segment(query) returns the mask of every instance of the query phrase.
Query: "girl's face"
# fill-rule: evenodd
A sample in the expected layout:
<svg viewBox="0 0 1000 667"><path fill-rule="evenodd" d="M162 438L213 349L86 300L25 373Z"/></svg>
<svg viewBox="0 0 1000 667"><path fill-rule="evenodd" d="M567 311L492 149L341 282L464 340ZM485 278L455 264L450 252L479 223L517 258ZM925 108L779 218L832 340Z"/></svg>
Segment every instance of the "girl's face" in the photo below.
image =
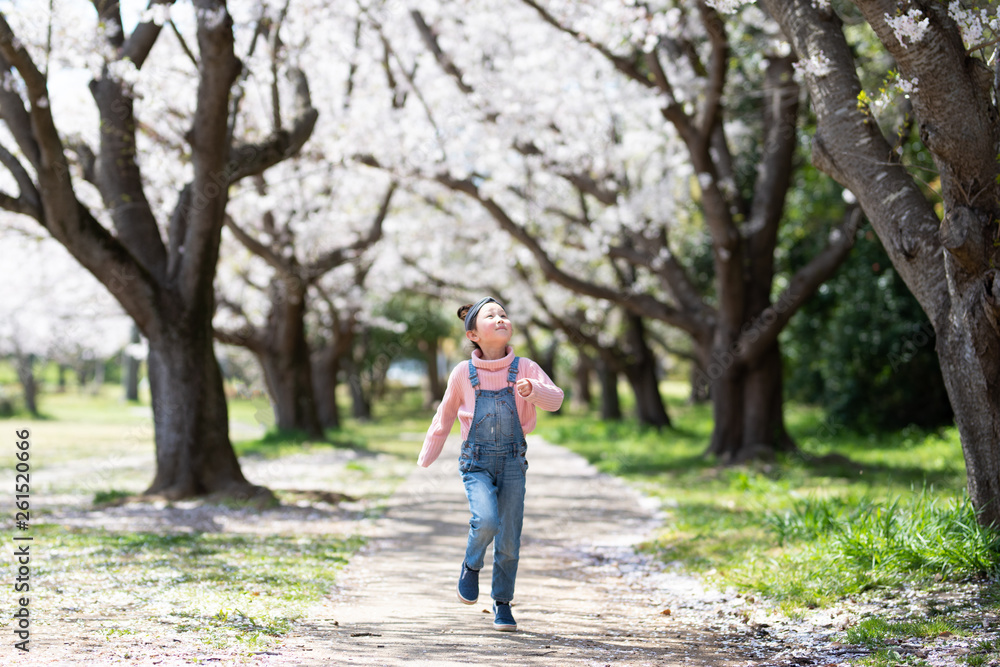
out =
<svg viewBox="0 0 1000 667"><path fill-rule="evenodd" d="M489 302L481 308L477 315L474 329L466 333L469 339L483 346L494 347L508 344L512 336L513 327L504 310L500 305L494 302Z"/></svg>

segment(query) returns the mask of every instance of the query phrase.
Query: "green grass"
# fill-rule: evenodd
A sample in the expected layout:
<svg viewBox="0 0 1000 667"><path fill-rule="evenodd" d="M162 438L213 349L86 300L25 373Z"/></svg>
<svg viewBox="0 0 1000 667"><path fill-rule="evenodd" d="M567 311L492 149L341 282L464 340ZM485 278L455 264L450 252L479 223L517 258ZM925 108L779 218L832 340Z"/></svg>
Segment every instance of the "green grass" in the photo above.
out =
<svg viewBox="0 0 1000 667"><path fill-rule="evenodd" d="M330 589L339 570L363 542L359 537L260 535L128 532L67 528L50 524L31 527L37 543L46 545L32 561L39 589L48 593L32 598L32 612L41 617L63 613L61 607L72 606L77 615L99 614L106 637L135 633L133 626L166 625L213 647L240 647L257 650L274 644L314 601Z"/></svg>
<svg viewBox="0 0 1000 667"><path fill-rule="evenodd" d="M801 450L773 461L725 467L704 456L711 434L711 406L686 404L686 385L666 384L664 390L675 427L661 431L639 428L634 422L606 423L591 417L544 416L540 421L539 433L582 454L604 472L622 476L662 502L668 518L658 536L643 547L666 562L709 575L717 584L757 592L777 602L788 612L824 605L844 596L908 583L966 579L994 570L1000 560L1000 544L995 533L980 528L965 495L964 461L955 428L928 433L909 428L897 433L857 434L824 421L820 410L795 405L786 408L786 421Z"/></svg>
<svg viewBox="0 0 1000 667"><path fill-rule="evenodd" d="M896 650L887 648L880 648L868 656L852 662L851 664L861 667L925 667L929 664L927 661L913 655L903 654Z"/></svg>
<svg viewBox="0 0 1000 667"><path fill-rule="evenodd" d="M903 639L911 637L931 637L940 635L944 633L959 633L959 628L945 620L937 619L922 621L889 621L879 617L870 617L861 620L854 626L848 629L845 636L846 642L852 644L862 645L873 649L883 647L888 639Z"/></svg>

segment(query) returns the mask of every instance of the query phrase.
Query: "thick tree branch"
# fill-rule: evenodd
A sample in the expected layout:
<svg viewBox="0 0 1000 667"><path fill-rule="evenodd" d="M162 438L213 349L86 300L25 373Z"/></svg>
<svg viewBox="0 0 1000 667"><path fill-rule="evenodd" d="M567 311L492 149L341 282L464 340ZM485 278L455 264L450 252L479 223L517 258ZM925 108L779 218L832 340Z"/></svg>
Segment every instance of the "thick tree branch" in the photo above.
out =
<svg viewBox="0 0 1000 667"><path fill-rule="evenodd" d="M421 12L415 9L411 11L411 17L426 47L431 53L442 69L453 78L461 92L468 95L474 92L473 88L464 82L462 73L451 58L440 47L438 36L434 30L428 25Z"/></svg>
<svg viewBox="0 0 1000 667"><path fill-rule="evenodd" d="M131 34L121 47L121 59L130 59L137 69L141 69L144 63L162 30L162 25L151 21L146 21L137 25ZM151 11L158 5L169 7L174 4L176 0L151 0L146 11Z"/></svg>
<svg viewBox="0 0 1000 667"><path fill-rule="evenodd" d="M17 104L4 105L4 118L14 122L12 130L22 150L36 168L60 168L68 180L68 169L63 152L63 146L51 114L45 75L39 70L26 49L14 33L2 12L0 12L0 55L6 63L16 69L26 86L28 109L23 116L13 108ZM21 132L25 132L35 141L22 145ZM24 103L19 96L17 102L24 111ZM10 120L7 116L8 111L12 112Z"/></svg>
<svg viewBox="0 0 1000 667"><path fill-rule="evenodd" d="M198 16L197 34L201 59L195 111L187 137L191 146L194 175L191 187L190 205L185 214L186 221L183 241L179 247L183 252L183 259L177 263L179 272L177 283L189 308L210 307L201 300L212 297L210 286L214 279L220 236L233 168L227 157L230 145L228 136L229 105L231 88L241 69L241 64L235 55L232 18L221 0L194 0Z"/></svg>
<svg viewBox="0 0 1000 667"><path fill-rule="evenodd" d="M753 283L762 290L758 298L763 301L769 299L778 229L784 214L786 198L794 168L794 160L797 144L796 126L798 114L799 86L794 82L792 65L794 57L770 57L765 75L763 110L764 144L755 182L749 220L743 230L748 246L747 251Z"/></svg>
<svg viewBox="0 0 1000 667"><path fill-rule="evenodd" d="M111 64L107 62L99 76L90 82L90 89L99 111L101 121L100 148L95 160L88 147L77 148L85 178L99 189L105 206L111 213L118 239L151 274L160 280L165 279L167 267L167 250L160 235L158 224L145 194L145 187L138 163L136 147L137 126L134 115L134 100L125 83L112 74ZM103 23L118 26L118 30L106 30L104 34L110 45L123 54L128 42L123 41L118 3L107 0L94 0ZM143 59L159 33L159 26L150 23L140 25L133 34L139 33L138 42L133 43L135 57Z"/></svg>
<svg viewBox="0 0 1000 667"><path fill-rule="evenodd" d="M17 70L25 84L30 111L29 136L18 138L19 143L29 137L26 154L31 159L31 150L37 156L35 165L38 184L36 188L43 208L43 223L50 233L86 268L106 286L147 336L158 315L152 305L156 303L155 284L148 271L138 263L123 245L100 224L89 210L81 204L76 197L68 164L65 157L63 144L52 117L45 78L0 11L0 56Z"/></svg>
<svg viewBox="0 0 1000 667"><path fill-rule="evenodd" d="M967 56L957 27L949 15L947 6L929 2L916 3L929 19L918 46L900 41L886 19L896 14L896 4L887 0L858 0L856 4L898 66L902 78L920 81L916 92L910 97L919 127L921 139L933 155L941 177L941 187L948 205L954 202L996 211L1000 188L995 179L997 173L996 148L1000 140L996 109L992 100L993 72L977 58ZM962 122L955 122L957 109L962 109Z"/></svg>
<svg viewBox="0 0 1000 667"><path fill-rule="evenodd" d="M238 225L229 214L225 214L225 225L239 242L251 252L264 260L281 274L288 275L292 273L293 268L288 261L283 258L271 248L256 239Z"/></svg>
<svg viewBox="0 0 1000 667"><path fill-rule="evenodd" d="M40 150L32 131L30 115L21 96L13 87L5 86L0 86L0 116L13 136L20 150L26 157L31 165L37 170L39 166L40 156ZM0 70L6 76L12 76L15 71L0 51Z"/></svg>
<svg viewBox="0 0 1000 667"><path fill-rule="evenodd" d="M40 197L35 185L27 171L17 158L0 144L0 162L13 176L21 192L16 199L6 194L2 208L27 215L44 224L44 217Z"/></svg>
<svg viewBox="0 0 1000 667"><path fill-rule="evenodd" d="M259 174L274 165L296 154L311 136L318 117L318 112L312 105L307 78L301 70L294 68L289 72L295 84L295 106L297 112L290 129L276 131L266 140L260 143L244 144L234 147L224 171L228 179L228 184L232 184L246 177Z"/></svg>
<svg viewBox="0 0 1000 667"><path fill-rule="evenodd" d="M281 102L279 92L279 55L283 47L280 35L280 31L289 11L290 0L286 0L284 5L273 25L268 26L270 33L268 41L271 53L271 85L272 127L274 132L281 132L283 121L281 110Z"/></svg>
<svg viewBox="0 0 1000 667"><path fill-rule="evenodd" d="M217 325L213 326L213 336L215 340L221 343L245 348L253 352L262 352L265 348L265 342L261 340L260 333L248 323L243 327L234 330L225 328Z"/></svg>
<svg viewBox="0 0 1000 667"><path fill-rule="evenodd" d="M710 42L711 52L705 98L698 120L699 133L703 136L709 136L713 128L720 120L720 111L729 64L730 50L724 22L715 9L708 6L704 0L698 0L698 10Z"/></svg>

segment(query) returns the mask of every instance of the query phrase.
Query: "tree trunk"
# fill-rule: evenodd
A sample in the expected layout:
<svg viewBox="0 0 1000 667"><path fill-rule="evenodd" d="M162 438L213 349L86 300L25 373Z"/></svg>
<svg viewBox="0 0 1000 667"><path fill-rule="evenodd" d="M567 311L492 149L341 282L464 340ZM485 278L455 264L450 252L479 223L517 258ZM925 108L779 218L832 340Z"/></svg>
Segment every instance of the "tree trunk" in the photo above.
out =
<svg viewBox="0 0 1000 667"><path fill-rule="evenodd" d="M439 343L437 339L422 342L421 348L425 355L427 375L428 380L426 390L424 404L424 409L432 409L435 404L443 398L445 389L438 371L438 367Z"/></svg>
<svg viewBox="0 0 1000 667"><path fill-rule="evenodd" d="M631 314L627 316L628 326L626 337L629 352L627 361L623 370L634 392L636 403L637 417L640 424L657 428L670 427L671 423L659 390L659 379L656 372L656 361L655 356L646 341L645 328L642 317Z"/></svg>
<svg viewBox="0 0 1000 667"><path fill-rule="evenodd" d="M613 363L602 355L597 364L597 372L601 389L600 406L600 416L602 420L613 421L619 421L623 418L618 390L618 373Z"/></svg>
<svg viewBox="0 0 1000 667"><path fill-rule="evenodd" d="M280 431L301 431L311 439L321 440L325 437L319 420L314 392L310 354L305 335L306 284L294 277L276 276L269 285L271 306L263 339L265 343L255 351L263 368L275 415L275 426Z"/></svg>
<svg viewBox="0 0 1000 667"><path fill-rule="evenodd" d="M658 429L672 425L661 396L654 367L647 365L635 365L627 368L625 374L635 395L636 405L636 415L640 425L654 427Z"/></svg>
<svg viewBox="0 0 1000 667"><path fill-rule="evenodd" d="M57 369L57 393L65 393L67 388L67 382L66 377L67 369L67 365L63 363L59 363Z"/></svg>
<svg viewBox="0 0 1000 667"><path fill-rule="evenodd" d="M318 417L323 429L340 429L342 425L340 418L336 395L339 382L338 378L340 370L340 357L336 353L335 345L326 345L314 355L312 377Z"/></svg>
<svg viewBox="0 0 1000 667"><path fill-rule="evenodd" d="M122 370L124 393L126 401L137 402L139 399L138 393L139 375L139 367L140 363L138 359L132 356L126 348L122 356ZM133 324L131 333L130 342L137 345L140 341L140 335L137 327Z"/></svg>
<svg viewBox="0 0 1000 667"><path fill-rule="evenodd" d="M371 418L371 404L365 390L364 383L358 364L348 355L342 363L347 373L347 380L352 401L352 416L359 421L369 421Z"/></svg>
<svg viewBox="0 0 1000 667"><path fill-rule="evenodd" d="M288 354L288 350L261 353L259 358L265 377L274 412L276 428L280 431L302 431L311 439L321 440L325 437L319 420L313 385L311 364L307 361L303 363L299 353Z"/></svg>
<svg viewBox="0 0 1000 667"><path fill-rule="evenodd" d="M779 347L776 341L760 357L754 365L748 368L737 362L721 363L727 358L717 354L713 363L709 365L708 376L711 380L714 421L712 437L707 453L714 455L726 463L736 463L758 458L771 458L776 451L793 451L797 446L787 432L783 422L782 363Z"/></svg>
<svg viewBox="0 0 1000 667"><path fill-rule="evenodd" d="M38 385L34 374L35 354L23 354L19 353L17 356L17 373L19 381L22 386L25 406L29 413L34 417L40 417L37 402Z"/></svg>
<svg viewBox="0 0 1000 667"><path fill-rule="evenodd" d="M574 389L572 396L572 403L575 408L584 412L589 411L593 398L591 387L591 378L594 367L593 360L582 350L578 350L577 361L574 370L574 381L573 385Z"/></svg>
<svg viewBox="0 0 1000 667"><path fill-rule="evenodd" d="M956 298L951 302L955 310L946 321L936 323L937 341L936 346L942 373L954 413L966 464L968 493L973 505L980 513L980 524L1000 527L1000 409L1000 338L984 308L983 289L974 285L965 285L970 298ZM999 286L995 281L992 287L995 296Z"/></svg>
<svg viewBox="0 0 1000 667"><path fill-rule="evenodd" d="M206 494L217 494L242 500L269 500L274 498L267 489L249 483L243 475L229 439L227 406L220 369L214 353L210 316L193 318L194 323L176 322L158 332L146 331L149 342L148 369L151 390L156 450L156 471L154 479L146 494L157 495L170 499L178 499Z"/></svg>
<svg viewBox="0 0 1000 667"><path fill-rule="evenodd" d="M744 415L744 373L738 365L729 365L723 369L722 373L712 381L713 428L709 447L706 453L714 455L722 462L730 462L747 458L742 456ZM709 372L711 377L712 370L710 366Z"/></svg>
<svg viewBox="0 0 1000 667"><path fill-rule="evenodd" d="M691 388L689 398L690 404L701 404L707 402L711 397L711 383L705 374L705 370L701 365L699 361L691 360L690 379Z"/></svg>
<svg viewBox="0 0 1000 667"><path fill-rule="evenodd" d="M792 451L796 449L796 445L785 428L783 417L783 363L778 345L776 341L745 374L744 448L750 451L762 449L766 456L772 451Z"/></svg>

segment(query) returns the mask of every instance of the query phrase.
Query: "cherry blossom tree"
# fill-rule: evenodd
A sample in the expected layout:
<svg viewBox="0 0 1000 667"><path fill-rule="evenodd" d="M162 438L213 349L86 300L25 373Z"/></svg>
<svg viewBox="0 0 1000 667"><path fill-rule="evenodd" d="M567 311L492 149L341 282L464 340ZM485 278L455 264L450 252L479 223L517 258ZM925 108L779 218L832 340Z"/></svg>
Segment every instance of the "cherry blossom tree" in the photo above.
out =
<svg viewBox="0 0 1000 667"><path fill-rule="evenodd" d="M270 494L244 479L229 439L227 409L219 368L213 349L214 280L229 187L293 155L310 135L318 114L311 105L305 80L294 69L289 121L262 136L241 135L239 117L252 54L274 20L261 6L247 7L248 15L234 17L223 0L200 0L176 6L173 0L152 0L137 21L125 20L118 1L95 0L86 14L86 3L63 1L49 19L53 29L39 23L37 8L22 3L0 14L0 66L6 83L0 90L0 113L8 136L0 144L0 160L10 175L0 206L35 219L112 293L149 341L148 363L155 426L156 474L147 492L177 498L210 492L246 497ZM56 112L60 90L50 83L49 64L60 63L77 74L89 71L92 102L63 115ZM158 146L172 143L173 151Z"/></svg>
<svg viewBox="0 0 1000 667"><path fill-rule="evenodd" d="M323 248L315 236L299 241L296 230L301 218L310 219L313 225L338 226L346 238L350 225L343 224L344 212L331 209L343 200L332 193L339 181L328 170L315 170L321 162L321 157L308 163L314 170L310 175L300 174L286 181L283 188L268 187L263 178L258 180L257 195L289 204L279 211L266 209L252 228L227 215L226 227L245 248L268 265L272 273L262 290L268 295L264 323L255 324L241 304L246 299L224 298L219 303L241 317L242 323L236 330L216 324L215 333L217 340L247 348L256 355L262 366L274 407L276 428L302 431L312 438L324 437L314 392L311 351L307 342L306 321L309 290L331 271L357 259L361 253L381 239L383 226L396 185L389 183L377 208L371 215L370 228L350 243ZM367 195L373 179L365 177L363 183ZM261 208L243 200L240 209ZM252 279L244 272L242 282L252 284Z"/></svg>
<svg viewBox="0 0 1000 667"><path fill-rule="evenodd" d="M798 142L799 91L789 53L767 47L778 28L752 7L732 23L702 1L630 5L614 2L545 3L526 1L503 3L465 3L461 9L427 4L409 16L424 45L420 53L397 25L383 24L403 72L420 69L410 84L423 91L430 127L422 166L376 154L374 162L398 171L411 167L440 184L475 201L533 257L546 279L577 293L617 304L639 318L657 320L686 331L710 384L716 424L708 451L723 460L738 460L794 446L783 427L779 333L797 309L846 257L861 219L855 212L843 220L831 220L829 245L801 270L776 282L775 249ZM708 285L696 279L679 250L685 235L694 233L711 245L713 279ZM445 97L434 74L452 79L451 95ZM437 72L429 73L426 60L433 59Z"/></svg>
<svg viewBox="0 0 1000 667"><path fill-rule="evenodd" d="M857 0L850 6L795 0L764 0L763 6L777 20L801 61L801 69L818 122L812 141L812 162L854 193L898 271L933 325L941 368L961 438L967 468L969 494L984 524L1000 524L1000 283L997 222L1000 217L1000 115L997 108L999 23L994 9L974 9L962 2L940 3L918 1ZM932 155L938 174L930 175L900 159L898 133L906 141L914 134ZM853 46L859 28L846 29L844 13L874 36L880 58L863 57ZM887 97L863 89L857 72L874 70L886 83ZM911 117L900 119L911 108Z"/></svg>

